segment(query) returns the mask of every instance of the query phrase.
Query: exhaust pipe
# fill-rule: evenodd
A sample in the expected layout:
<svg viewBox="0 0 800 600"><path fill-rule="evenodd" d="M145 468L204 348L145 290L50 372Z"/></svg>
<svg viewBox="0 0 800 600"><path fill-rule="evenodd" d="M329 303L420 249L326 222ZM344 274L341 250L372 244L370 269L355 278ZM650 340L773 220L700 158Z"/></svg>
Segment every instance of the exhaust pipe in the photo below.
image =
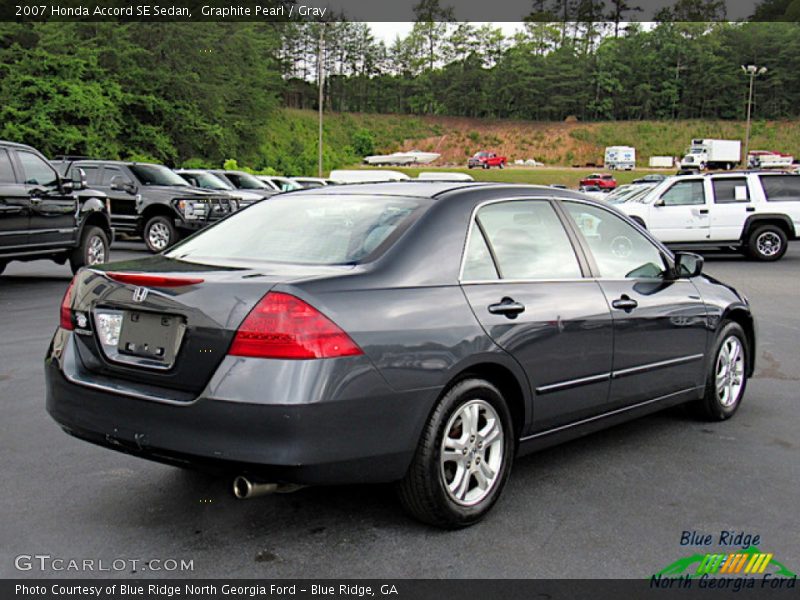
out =
<svg viewBox="0 0 800 600"><path fill-rule="evenodd" d="M246 499L274 493L278 490L278 483L256 483L243 476L237 476L233 482L233 492L237 499Z"/></svg>
<svg viewBox="0 0 800 600"><path fill-rule="evenodd" d="M252 481L244 476L237 476L233 482L233 492L235 497L242 500L275 493L290 493L303 488L303 485L293 484L265 483Z"/></svg>

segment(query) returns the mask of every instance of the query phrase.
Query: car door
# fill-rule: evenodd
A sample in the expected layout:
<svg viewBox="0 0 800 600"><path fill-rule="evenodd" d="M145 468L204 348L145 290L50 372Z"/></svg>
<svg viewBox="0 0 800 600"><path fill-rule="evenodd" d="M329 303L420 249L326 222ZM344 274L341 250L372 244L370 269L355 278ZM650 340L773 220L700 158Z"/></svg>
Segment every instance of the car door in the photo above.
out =
<svg viewBox="0 0 800 600"><path fill-rule="evenodd" d="M685 391L704 384L704 357L708 333L707 311L700 295L692 280L674 277L670 261L661 249L639 230L610 209L577 201L566 201L561 204L580 233L591 267L610 307L614 325L614 342L610 404L615 408Z"/></svg>
<svg viewBox="0 0 800 600"><path fill-rule="evenodd" d="M650 208L648 223L648 228L658 240L669 243L706 241L709 237L710 227L709 213L704 182L702 178L685 179L680 178L662 192L654 201Z"/></svg>
<svg viewBox="0 0 800 600"><path fill-rule="evenodd" d="M716 241L738 241L741 236L747 217L754 212L755 208L751 201L753 196L748 185L748 180L746 176L722 176L711 178L708 183L712 200L710 207L710 239Z"/></svg>
<svg viewBox="0 0 800 600"><path fill-rule="evenodd" d="M138 204L141 196L134 192L136 184L131 174L121 166L104 164L100 176L99 188L108 195L111 207L111 221L114 228L127 233L136 232L139 219L139 213Z"/></svg>
<svg viewBox="0 0 800 600"><path fill-rule="evenodd" d="M29 223L30 243L36 246L62 246L70 243L75 239L77 224L77 199L71 194L63 191L57 171L42 157L31 151L19 149L15 152L22 172L23 183L30 200L30 219Z"/></svg>
<svg viewBox="0 0 800 600"><path fill-rule="evenodd" d="M528 199L488 203L477 210L472 225L462 268L461 285L474 313L484 329L497 345L516 359L526 372L534 397L532 432L553 428L603 411L607 406L612 354L612 323L609 308L599 284L584 275L585 264L576 252L568 233L551 202L545 199Z"/></svg>
<svg viewBox="0 0 800 600"><path fill-rule="evenodd" d="M12 156L8 149L0 147L0 253L12 253L25 247L29 243L30 199L25 188L17 174L12 160Z"/></svg>

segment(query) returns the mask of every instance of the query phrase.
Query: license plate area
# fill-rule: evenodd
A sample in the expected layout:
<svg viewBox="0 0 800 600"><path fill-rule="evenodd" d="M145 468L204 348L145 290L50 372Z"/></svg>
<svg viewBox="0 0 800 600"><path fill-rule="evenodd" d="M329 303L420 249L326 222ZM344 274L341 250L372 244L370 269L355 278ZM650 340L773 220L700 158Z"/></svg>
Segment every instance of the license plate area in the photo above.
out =
<svg viewBox="0 0 800 600"><path fill-rule="evenodd" d="M95 311L95 325L101 347L106 357L114 362L154 369L167 370L173 366L185 331L185 320L182 316L138 311L99 309Z"/></svg>

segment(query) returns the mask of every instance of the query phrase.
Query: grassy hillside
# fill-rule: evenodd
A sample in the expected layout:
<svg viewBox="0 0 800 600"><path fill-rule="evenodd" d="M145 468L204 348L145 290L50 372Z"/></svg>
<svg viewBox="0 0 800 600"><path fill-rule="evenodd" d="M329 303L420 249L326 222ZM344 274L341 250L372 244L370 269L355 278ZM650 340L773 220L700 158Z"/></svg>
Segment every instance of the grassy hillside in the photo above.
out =
<svg viewBox="0 0 800 600"><path fill-rule="evenodd" d="M648 158L654 155L681 156L692 138L702 137L744 140L745 123L734 121L639 121L593 123L571 122L535 122L426 116L422 117L347 113L325 113L324 170L360 164L364 154L416 149L439 152L442 156L434 166L462 166L476 150L488 149L507 155L510 160L534 158L554 167L591 163L601 164L605 146L630 145L636 147L639 167L646 167ZM260 149L262 165L248 165L259 168L270 167L284 174L315 174L317 161L317 117L316 112L286 109L279 112L268 125L268 131ZM781 151L800 156L800 121L755 121L752 126L751 148ZM493 170L492 178L501 177Z"/></svg>

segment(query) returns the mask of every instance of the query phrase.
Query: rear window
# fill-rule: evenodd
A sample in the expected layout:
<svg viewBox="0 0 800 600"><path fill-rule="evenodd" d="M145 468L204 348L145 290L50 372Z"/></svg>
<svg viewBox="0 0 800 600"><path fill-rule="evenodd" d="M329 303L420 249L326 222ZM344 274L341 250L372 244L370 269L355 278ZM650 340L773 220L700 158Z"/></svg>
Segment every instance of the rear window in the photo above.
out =
<svg viewBox="0 0 800 600"><path fill-rule="evenodd" d="M5 149L0 148L0 183L15 183L16 180L15 176L8 153Z"/></svg>
<svg viewBox="0 0 800 600"><path fill-rule="evenodd" d="M796 175L766 175L760 177L765 194L768 201L790 201L788 200L800 201L800 176Z"/></svg>
<svg viewBox="0 0 800 600"><path fill-rule="evenodd" d="M166 256L201 263L246 260L316 265L354 264L359 262L374 251L396 231L406 227L418 216L422 205L420 200L389 197L325 195L321 196L287 195L261 202L222 221L169 251Z"/></svg>

